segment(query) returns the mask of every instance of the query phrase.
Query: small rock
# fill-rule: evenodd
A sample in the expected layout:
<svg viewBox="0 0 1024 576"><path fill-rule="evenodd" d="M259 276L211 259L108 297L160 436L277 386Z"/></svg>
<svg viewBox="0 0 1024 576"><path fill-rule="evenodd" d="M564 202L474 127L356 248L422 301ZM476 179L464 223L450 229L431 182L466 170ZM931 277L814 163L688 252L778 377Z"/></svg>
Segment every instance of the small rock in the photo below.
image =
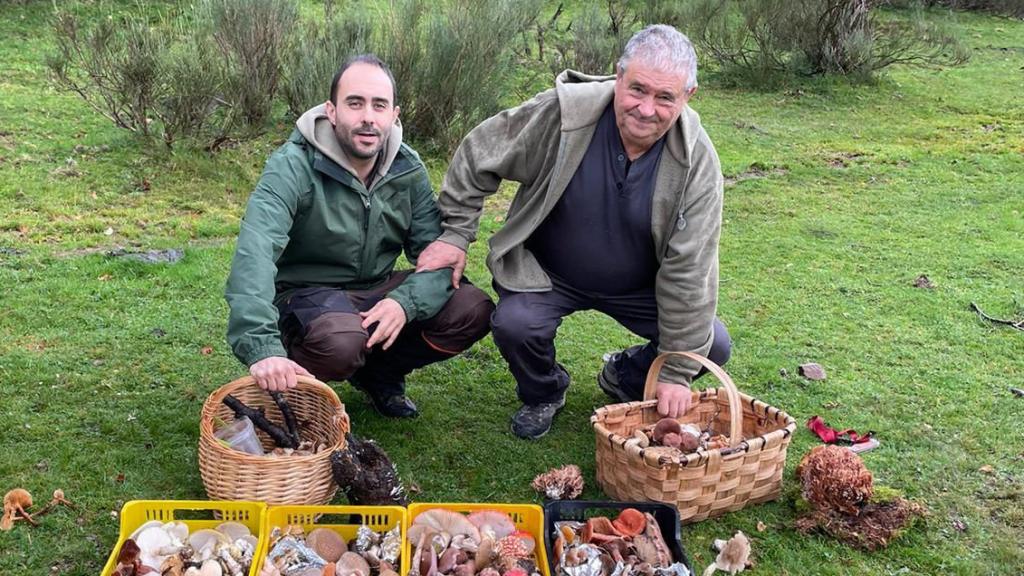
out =
<svg viewBox="0 0 1024 576"><path fill-rule="evenodd" d="M798 370L798 374L809 380L816 381L821 381L826 379L826 374L824 368L820 365L816 363L807 363L799 366Z"/></svg>
<svg viewBox="0 0 1024 576"><path fill-rule="evenodd" d="M994 472L994 467L986 464L982 466L977 470L985 474L993 474Z"/></svg>

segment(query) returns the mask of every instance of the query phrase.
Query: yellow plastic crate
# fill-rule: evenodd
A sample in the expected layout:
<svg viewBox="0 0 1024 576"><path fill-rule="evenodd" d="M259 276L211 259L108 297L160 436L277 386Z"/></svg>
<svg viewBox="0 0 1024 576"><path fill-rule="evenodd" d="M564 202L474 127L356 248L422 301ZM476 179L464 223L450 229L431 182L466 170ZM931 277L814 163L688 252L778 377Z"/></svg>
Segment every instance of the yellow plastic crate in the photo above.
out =
<svg viewBox="0 0 1024 576"><path fill-rule="evenodd" d="M262 569L266 556L271 550L269 541L272 530L276 527L284 528L290 525L300 525L307 533L315 528L325 528L333 530L343 537L347 542L355 539L359 527L364 524L378 532L390 531L398 525L403 544L407 525L406 508L398 506L316 505L282 505L269 507L264 517L260 548L262 552L254 565L257 572ZM404 545L398 567L400 575L408 572L406 551ZM343 519L347 523L331 523L339 516L349 516Z"/></svg>
<svg viewBox="0 0 1024 576"><path fill-rule="evenodd" d="M413 503L409 505L406 523L406 533L418 514L428 509L441 508L466 514L481 510L495 510L508 514L517 528L527 532L534 538L536 546L534 551L538 572L543 576L550 576L547 558L544 543L544 517L543 510L539 505L525 504L468 503ZM413 544L405 538L403 548L403 559L408 558L411 563L411 549ZM406 575L410 566L403 562L402 576Z"/></svg>
<svg viewBox="0 0 1024 576"><path fill-rule="evenodd" d="M100 576L111 576L116 566L118 554L122 545L138 527L152 520L158 520L164 523L174 521L182 522L188 526L190 533L200 529L211 529L223 522L231 521L240 523L248 527L258 541L249 575L255 576L257 572L255 559L263 556L261 548L263 540L261 528L266 505L260 502L230 501L173 501L138 500L127 502L123 507L120 514L120 531L118 541L111 553Z"/></svg>

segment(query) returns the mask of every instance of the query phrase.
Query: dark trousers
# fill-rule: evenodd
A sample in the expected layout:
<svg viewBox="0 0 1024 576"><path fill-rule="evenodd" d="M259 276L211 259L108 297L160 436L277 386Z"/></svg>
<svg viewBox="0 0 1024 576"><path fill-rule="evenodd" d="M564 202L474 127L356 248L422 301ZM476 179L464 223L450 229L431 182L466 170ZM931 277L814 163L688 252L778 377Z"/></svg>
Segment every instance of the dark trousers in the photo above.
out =
<svg viewBox="0 0 1024 576"><path fill-rule="evenodd" d="M517 392L521 401L529 405L558 401L569 385L569 375L556 361L554 338L563 318L576 311L592 309L606 314L634 333L649 340L644 346L631 349L619 357L613 367L617 372L620 387L632 398L641 399L647 373L657 354L658 343L657 306L653 290L624 295L600 295L577 290L552 277L553 289L545 292L511 292L494 284L500 298L490 322L493 338L517 383ZM720 366L729 359L731 345L728 333L722 322L715 317L713 342L709 357Z"/></svg>
<svg viewBox="0 0 1024 576"><path fill-rule="evenodd" d="M386 351L379 344L368 350L366 344L376 325L364 330L359 312L368 311L390 291L402 283L411 271L394 273L387 282L370 290L346 291L332 288L314 287L297 290L279 305L282 336L290 357L322 381L350 380L361 388L373 388L385 397L404 393L404 378L413 370L451 357L467 349L487 334L494 304L486 293L464 280L459 288L437 314L429 319L407 323L391 346Z"/></svg>

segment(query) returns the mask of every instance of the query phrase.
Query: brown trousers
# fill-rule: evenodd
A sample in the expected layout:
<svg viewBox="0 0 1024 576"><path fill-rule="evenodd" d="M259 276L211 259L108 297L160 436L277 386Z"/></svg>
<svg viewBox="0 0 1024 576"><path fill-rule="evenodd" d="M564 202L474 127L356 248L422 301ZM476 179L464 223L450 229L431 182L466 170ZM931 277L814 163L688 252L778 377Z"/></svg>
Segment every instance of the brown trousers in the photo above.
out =
<svg viewBox="0 0 1024 576"><path fill-rule="evenodd" d="M410 372L431 363L447 359L467 349L487 334L494 304L486 293L464 280L442 309L429 319L407 323L393 344L386 351L379 344L368 350L366 344L375 327L362 328L362 319L358 313L369 310L390 291L402 283L412 271L395 272L387 282L368 290L348 291L322 287L299 289L279 305L282 336L290 357L323 381L351 380L359 388L373 388L385 397L404 393L404 378Z"/></svg>

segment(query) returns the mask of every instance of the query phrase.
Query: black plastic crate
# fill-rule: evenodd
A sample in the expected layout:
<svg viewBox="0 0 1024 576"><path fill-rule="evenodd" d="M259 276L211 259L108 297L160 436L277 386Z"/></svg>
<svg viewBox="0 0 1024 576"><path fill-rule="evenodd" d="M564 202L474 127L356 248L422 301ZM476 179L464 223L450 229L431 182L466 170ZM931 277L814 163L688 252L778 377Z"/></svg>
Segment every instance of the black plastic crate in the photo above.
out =
<svg viewBox="0 0 1024 576"><path fill-rule="evenodd" d="M568 520L583 521L594 516L606 516L613 520L622 509L631 508L654 515L662 534L675 562L682 562L693 575L693 569L682 545L679 516L676 508L667 504L651 502L580 501L572 500L553 500L544 504L544 544L546 548L551 576L558 576L558 560L553 551L555 523Z"/></svg>

